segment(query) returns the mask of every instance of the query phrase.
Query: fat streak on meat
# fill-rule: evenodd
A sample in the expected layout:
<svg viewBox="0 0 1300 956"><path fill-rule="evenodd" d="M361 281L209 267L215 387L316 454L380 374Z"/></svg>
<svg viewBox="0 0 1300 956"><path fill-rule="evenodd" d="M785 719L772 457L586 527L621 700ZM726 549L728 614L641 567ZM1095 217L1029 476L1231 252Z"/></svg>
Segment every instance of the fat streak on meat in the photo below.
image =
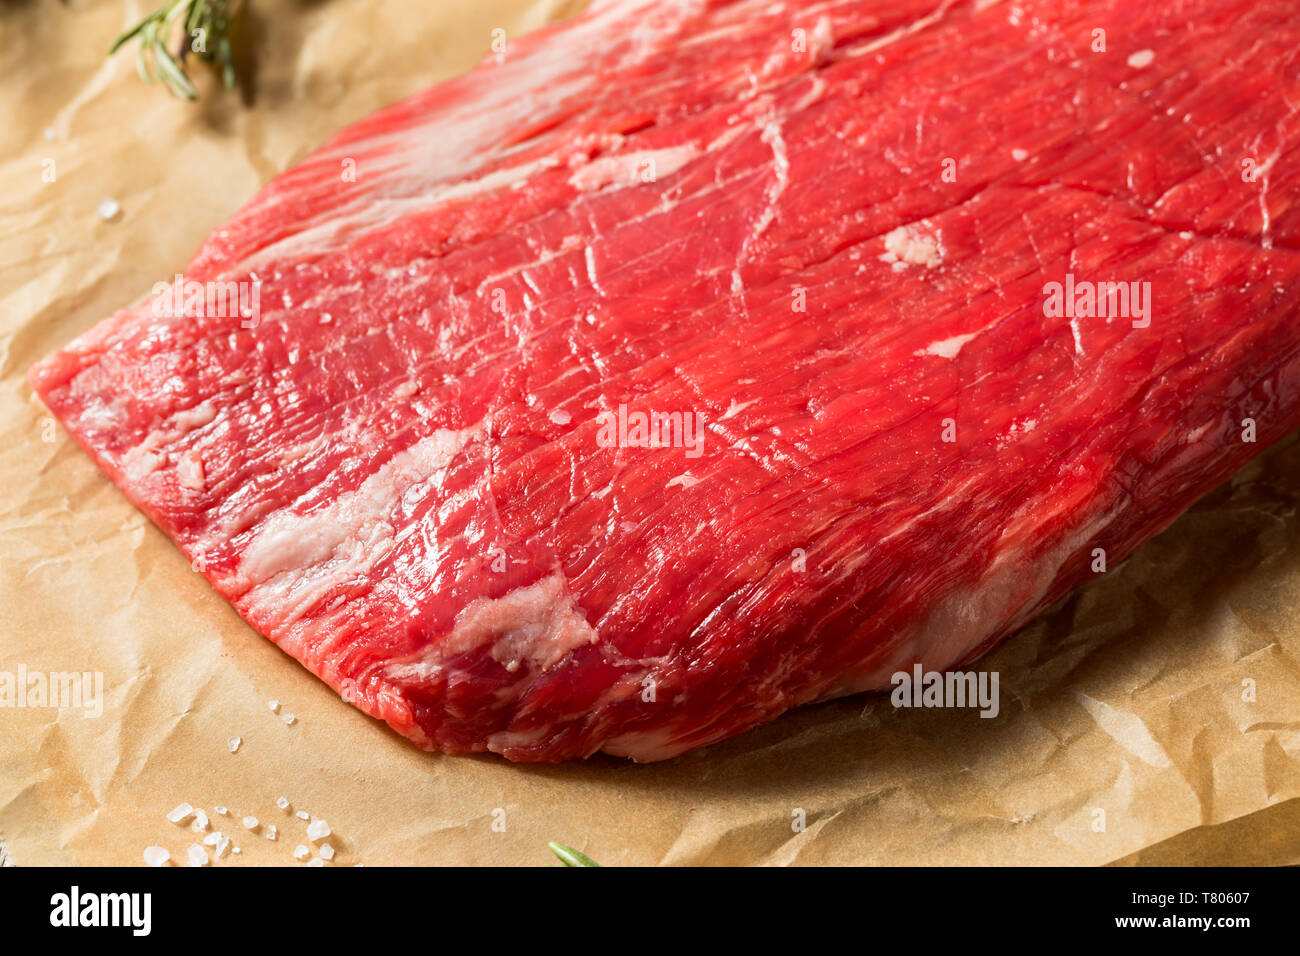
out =
<svg viewBox="0 0 1300 956"><path fill-rule="evenodd" d="M1300 18L1294 0L1187 0L1179 3L890 0L624 0L512 44L505 55L357 123L270 184L202 246L183 282L238 284L244 308L161 309L174 290L114 315L32 370L33 388L122 490L164 530L250 623L358 707L426 748L551 762L603 752L654 761L730 737L804 703L886 686L896 670L951 668L972 660L1088 577L1098 548L1111 567L1300 420L1300 210ZM1132 313L1048 304L1050 283L1136 283ZM657 445L636 425L653 412L665 416Z"/></svg>

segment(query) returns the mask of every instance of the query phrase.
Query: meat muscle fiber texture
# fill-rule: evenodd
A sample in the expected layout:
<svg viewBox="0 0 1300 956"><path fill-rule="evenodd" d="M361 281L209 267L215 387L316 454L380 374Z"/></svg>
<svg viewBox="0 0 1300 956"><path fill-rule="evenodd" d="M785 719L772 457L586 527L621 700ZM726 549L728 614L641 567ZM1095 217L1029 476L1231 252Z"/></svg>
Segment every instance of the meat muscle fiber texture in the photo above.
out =
<svg viewBox="0 0 1300 956"><path fill-rule="evenodd" d="M577 20L514 42L506 55L357 123L275 181L205 242L179 284L105 321L32 370L33 388L124 492L168 534L247 620L351 702L426 748L549 762L604 752L655 761L732 736L804 703L887 686L894 671L962 666L1090 576L1097 548L1111 567L1300 420L1300 210L1300 19L1295 2L816 2L602 2Z"/></svg>

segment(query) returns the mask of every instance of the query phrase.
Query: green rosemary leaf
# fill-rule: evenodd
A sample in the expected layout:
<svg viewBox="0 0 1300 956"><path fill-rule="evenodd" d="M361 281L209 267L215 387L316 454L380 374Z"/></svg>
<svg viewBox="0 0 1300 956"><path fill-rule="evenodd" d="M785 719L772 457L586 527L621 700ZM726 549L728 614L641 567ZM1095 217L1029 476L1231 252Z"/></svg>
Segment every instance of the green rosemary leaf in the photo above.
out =
<svg viewBox="0 0 1300 956"><path fill-rule="evenodd" d="M222 68L223 83L227 89L233 89L236 82L236 76L231 49L228 37L223 35L220 39L218 53Z"/></svg>
<svg viewBox="0 0 1300 956"><path fill-rule="evenodd" d="M151 84L155 83L155 78L149 66L147 53L149 46L142 44L137 52L136 59L137 72L146 83Z"/></svg>
<svg viewBox="0 0 1300 956"><path fill-rule="evenodd" d="M568 867L599 867L600 865L582 853L568 846L551 841L548 845L551 851Z"/></svg>
<svg viewBox="0 0 1300 956"><path fill-rule="evenodd" d="M108 50L109 55L116 53L118 49L130 40L140 34L152 20L148 18L138 23L129 30L123 33L116 38Z"/></svg>
<svg viewBox="0 0 1300 956"><path fill-rule="evenodd" d="M178 63L174 59L160 40L155 39L151 45L154 62L164 81L173 92L186 99L192 100L197 98L197 91Z"/></svg>

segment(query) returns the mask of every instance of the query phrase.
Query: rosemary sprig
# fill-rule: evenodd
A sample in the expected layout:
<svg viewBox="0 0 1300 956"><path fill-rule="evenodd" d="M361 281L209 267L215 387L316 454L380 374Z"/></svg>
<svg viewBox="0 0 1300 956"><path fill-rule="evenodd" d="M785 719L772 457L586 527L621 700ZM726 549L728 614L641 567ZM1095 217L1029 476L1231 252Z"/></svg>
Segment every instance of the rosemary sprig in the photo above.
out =
<svg viewBox="0 0 1300 956"><path fill-rule="evenodd" d="M186 60L189 55L218 68L225 86L232 89L236 81L230 38L231 27L239 0L169 0L115 40L108 51L111 56L132 39L138 39L137 69L143 79L150 84L159 78L173 94L188 100L197 99L197 91L186 71ZM175 54L166 45L179 30L182 36Z"/></svg>
<svg viewBox="0 0 1300 956"><path fill-rule="evenodd" d="M599 867L600 865L592 860L584 854L565 845L553 842L547 843L550 849L563 863L567 867Z"/></svg>

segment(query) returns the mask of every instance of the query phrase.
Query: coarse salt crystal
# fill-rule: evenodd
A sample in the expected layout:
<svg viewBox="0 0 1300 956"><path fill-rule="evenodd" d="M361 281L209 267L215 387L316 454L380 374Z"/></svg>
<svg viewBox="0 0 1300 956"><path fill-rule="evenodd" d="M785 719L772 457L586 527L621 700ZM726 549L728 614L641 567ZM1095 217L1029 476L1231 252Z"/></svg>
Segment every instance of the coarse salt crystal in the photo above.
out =
<svg viewBox="0 0 1300 956"><path fill-rule="evenodd" d="M307 859L310 855L310 849L304 845L298 845L293 852L294 858L301 861Z"/></svg>
<svg viewBox="0 0 1300 956"><path fill-rule="evenodd" d="M237 846L232 846L232 852L237 855L241 853L241 849Z"/></svg>
<svg viewBox="0 0 1300 956"><path fill-rule="evenodd" d="M215 812L219 815L225 816L229 814L229 810L224 806L219 805L214 807Z"/></svg>
<svg viewBox="0 0 1300 956"><path fill-rule="evenodd" d="M276 800L277 807L283 810L288 810L290 806L289 800L286 797L282 796Z"/></svg>
<svg viewBox="0 0 1300 956"><path fill-rule="evenodd" d="M291 725L297 720L294 714L287 712L281 715L282 721L287 725Z"/></svg>
<svg viewBox="0 0 1300 956"><path fill-rule="evenodd" d="M166 865L170 859L170 852L161 846L149 846L144 851L144 859L147 865L151 867L160 867Z"/></svg>
<svg viewBox="0 0 1300 956"><path fill-rule="evenodd" d="M269 840L273 841L277 839L278 833L277 829L273 824L266 827L263 835Z"/></svg>
<svg viewBox="0 0 1300 956"><path fill-rule="evenodd" d="M257 829L259 825L259 822L257 818L252 816L247 816L242 819L242 823L246 829L252 831Z"/></svg>
<svg viewBox="0 0 1300 956"><path fill-rule="evenodd" d="M117 218L121 210L120 204L114 199L110 198L104 198L97 207L97 214L101 220L108 222Z"/></svg>
<svg viewBox="0 0 1300 956"><path fill-rule="evenodd" d="M215 846L224 838L222 833L219 831L214 831L203 838L203 844L209 846Z"/></svg>
<svg viewBox="0 0 1300 956"><path fill-rule="evenodd" d="M331 860L334 858L335 852L333 848L330 844L326 843L320 847L320 855L323 860Z"/></svg>
<svg viewBox="0 0 1300 956"><path fill-rule="evenodd" d="M323 867L325 864L323 860L318 858L308 861L306 865L310 867Z"/></svg>
<svg viewBox="0 0 1300 956"><path fill-rule="evenodd" d="M218 858L224 858L231 848L231 841L227 838L223 836L218 842L216 848L216 854ZM237 848L236 848L235 852L239 852Z"/></svg>
<svg viewBox="0 0 1300 956"><path fill-rule="evenodd" d="M228 743L229 751L232 753L236 753L241 745L242 741L238 736L229 738Z"/></svg>
<svg viewBox="0 0 1300 956"><path fill-rule="evenodd" d="M313 842L317 842L331 835L331 831L326 821L317 818L313 818L307 828L307 835Z"/></svg>
<svg viewBox="0 0 1300 956"><path fill-rule="evenodd" d="M198 844L191 844L187 850L188 859L190 867L199 867L206 866L209 861L206 850Z"/></svg>
<svg viewBox="0 0 1300 956"><path fill-rule="evenodd" d="M194 811L194 820L192 824L192 829L196 832L205 832L209 826L209 820L205 812L199 808Z"/></svg>
<svg viewBox="0 0 1300 956"><path fill-rule="evenodd" d="M281 703L277 700L273 699L268 701L268 707L271 712L278 712Z"/></svg>
<svg viewBox="0 0 1300 956"><path fill-rule="evenodd" d="M167 820L178 825L184 824L194 813L194 809L189 803L181 803L166 815Z"/></svg>
<svg viewBox="0 0 1300 956"><path fill-rule="evenodd" d="M306 811L300 810L295 812L295 816L304 821L310 820L310 815Z"/></svg>

